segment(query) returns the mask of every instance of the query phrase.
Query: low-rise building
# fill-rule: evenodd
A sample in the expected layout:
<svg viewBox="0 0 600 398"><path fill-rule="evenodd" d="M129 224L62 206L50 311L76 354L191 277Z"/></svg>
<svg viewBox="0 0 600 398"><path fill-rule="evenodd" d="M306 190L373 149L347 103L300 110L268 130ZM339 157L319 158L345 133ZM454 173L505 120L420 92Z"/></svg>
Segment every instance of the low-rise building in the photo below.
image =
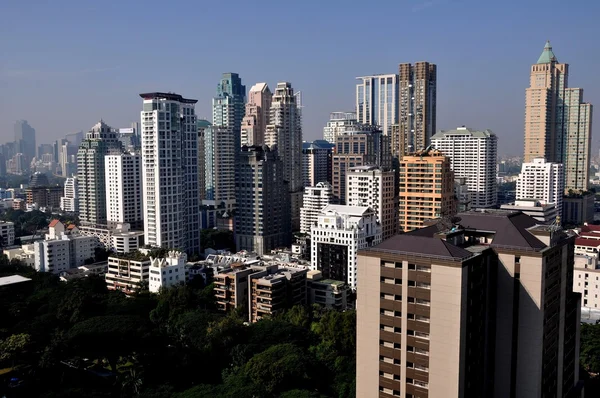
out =
<svg viewBox="0 0 600 398"><path fill-rule="evenodd" d="M311 270L307 274L307 298L308 304L318 304L330 309L341 310L347 310L348 298L350 293L350 289L346 282L329 279L323 279L322 272L320 271Z"/></svg>
<svg viewBox="0 0 600 398"><path fill-rule="evenodd" d="M581 293L581 307L589 309L596 310L600 309L600 270L598 266L598 262L597 251L595 256L585 255L575 255L573 286L573 291L576 292Z"/></svg>
<svg viewBox="0 0 600 398"><path fill-rule="evenodd" d="M307 270L305 269L290 267L281 267L275 266L275 268L266 266L264 270L249 275L250 291L249 319L252 323L256 322L265 317L273 316L293 306L306 304L306 278Z"/></svg>
<svg viewBox="0 0 600 398"><path fill-rule="evenodd" d="M120 290L127 294L133 293L138 289L142 287L144 283L148 281L150 265L151 261L149 256L138 251L124 254L117 254L113 255L108 258L108 269L105 278L108 290Z"/></svg>
<svg viewBox="0 0 600 398"><path fill-rule="evenodd" d="M516 200L514 203L501 205L500 209L507 210L520 211L527 215L528 215L543 224L551 224L557 220L558 214L556 204L552 203L548 204L544 204L540 201L536 199L523 199L521 200Z"/></svg>
<svg viewBox="0 0 600 398"><path fill-rule="evenodd" d="M60 281L67 282L71 280L78 279L86 277L93 275L104 277L106 273L108 266L108 262L104 261L88 265L80 266L76 268L69 269L60 273Z"/></svg>
<svg viewBox="0 0 600 398"><path fill-rule="evenodd" d="M166 257L162 258L150 258L151 262L149 270L149 288L150 292L157 293L162 289L166 289L173 286L185 284L186 280L186 271L185 266L187 259L187 254L177 251L169 251Z"/></svg>
<svg viewBox="0 0 600 398"><path fill-rule="evenodd" d="M252 273L261 271L263 268L259 266L260 261L256 260L248 263L235 262L230 264L228 268L224 269L214 276L214 287L217 309L223 311L229 311L240 307L244 308L248 308L248 278Z"/></svg>
<svg viewBox="0 0 600 398"><path fill-rule="evenodd" d="M1 246L5 247L14 245L15 233L14 222L0 221L0 232Z"/></svg>

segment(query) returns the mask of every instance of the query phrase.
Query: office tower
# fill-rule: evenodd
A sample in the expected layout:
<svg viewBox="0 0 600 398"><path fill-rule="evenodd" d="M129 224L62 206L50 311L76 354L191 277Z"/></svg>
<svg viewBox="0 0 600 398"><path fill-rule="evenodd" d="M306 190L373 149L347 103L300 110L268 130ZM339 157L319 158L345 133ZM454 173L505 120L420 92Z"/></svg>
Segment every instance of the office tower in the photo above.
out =
<svg viewBox="0 0 600 398"><path fill-rule="evenodd" d="M338 280L348 284L352 289L356 289L360 275L357 275L356 262L358 250L379 244L382 239L381 227L377 219L377 213L368 206L354 206L334 205L330 204L325 207L318 216L317 224L311 227L311 269L321 271L324 278Z"/></svg>
<svg viewBox="0 0 600 398"><path fill-rule="evenodd" d="M26 120L20 120L15 123L14 128L15 144L17 148L17 152L24 154L25 160L25 164L29 164L36 155L36 151L37 147L36 142L36 134L35 129L30 126Z"/></svg>
<svg viewBox="0 0 600 398"><path fill-rule="evenodd" d="M318 182L315 186L309 187L305 187L305 191L303 199L303 205L300 211L301 217L301 225L300 232L306 234L310 234L311 227L316 224L319 215L324 208L333 201L332 186L327 182Z"/></svg>
<svg viewBox="0 0 600 398"><path fill-rule="evenodd" d="M144 199L142 195L142 176L141 155L134 152L105 155L105 164L107 221L110 226L125 223L129 223L132 228L138 230L143 228L143 207Z"/></svg>
<svg viewBox="0 0 600 398"><path fill-rule="evenodd" d="M382 239L384 240L396 234L398 227L398 212L395 199L395 172L391 170L385 171L377 166L370 165L351 167L346 174L347 179L345 200L347 205L352 206L367 206L373 209L377 215L377 221L381 224L382 230Z"/></svg>
<svg viewBox="0 0 600 398"><path fill-rule="evenodd" d="M463 126L453 130L441 131L431 137L431 145L450 158L451 164L455 177L465 177L470 196L470 203L472 208L491 208L497 205L497 182L496 178L497 160L497 136L490 130L478 131L467 128Z"/></svg>
<svg viewBox="0 0 600 398"><path fill-rule="evenodd" d="M202 202L203 205L230 211L234 208L235 202L236 141L234 132L231 128L212 125L204 128L205 192L205 198Z"/></svg>
<svg viewBox="0 0 600 398"><path fill-rule="evenodd" d="M544 158L535 158L530 162L522 163L522 169L517 180L516 189L516 199L519 200L533 199L537 200L543 205L555 205L558 216L562 215L562 208L564 189L564 168L563 164L559 163L546 162Z"/></svg>
<svg viewBox="0 0 600 398"><path fill-rule="evenodd" d="M207 160L206 151L206 130L212 125L209 121L202 119L197 119L198 143L198 177L199 197L201 201L206 199L206 158Z"/></svg>
<svg viewBox="0 0 600 398"><path fill-rule="evenodd" d="M390 170L392 167L392 160L389 143L389 137L383 135L381 131L371 126L366 126L358 125L355 130L345 132L338 135L335 152L333 155L332 166L332 183L334 196L341 204L345 204L346 184L346 172L351 167L366 165L375 165L380 167L384 170Z"/></svg>
<svg viewBox="0 0 600 398"><path fill-rule="evenodd" d="M237 250L246 250L261 255L270 253L272 249L284 247L288 247L291 243L290 212L288 182L284 179L285 167L276 150L271 150L266 146L252 146L242 148L235 174L237 213L235 219L234 232Z"/></svg>
<svg viewBox="0 0 600 398"><path fill-rule="evenodd" d="M391 126L398 123L399 112L399 82L397 74L384 74L371 76L357 77L358 82L356 88L356 107L358 123L380 127L384 135L391 136Z"/></svg>
<svg viewBox="0 0 600 398"><path fill-rule="evenodd" d="M583 101L583 89L577 88L568 88L568 64L559 63L548 41L541 55L536 64L532 65L530 75L530 86L526 91L525 122L525 145L524 162L530 162L535 158L544 158L550 162L563 163L565 171L565 189L579 190L587 191L589 176L592 112L592 105Z"/></svg>
<svg viewBox="0 0 600 398"><path fill-rule="evenodd" d="M101 120L86 134L86 138L80 145L77 155L78 185L79 193L79 217L82 224L95 225L105 225L107 218L105 172L105 155L114 152L121 152L121 144L117 139L117 135L114 129L107 125Z"/></svg>
<svg viewBox="0 0 600 398"><path fill-rule="evenodd" d="M427 150L408 156L404 156L400 162L399 171L399 226L402 231L406 232L423 227L424 222L428 220L452 216L455 214L454 189L454 174L451 170L450 159L436 149Z"/></svg>
<svg viewBox="0 0 600 398"><path fill-rule="evenodd" d="M241 146L241 126L244 115L244 109L246 98L246 91L245 86L241 84L241 80L237 73L223 73L221 80L217 87L217 95L213 99L213 126L231 130L234 135L235 150L237 154Z"/></svg>
<svg viewBox="0 0 600 398"><path fill-rule="evenodd" d="M399 111L398 121L392 128L392 154L399 159L404 155L426 148L430 143L430 139L436 129L436 103L437 69L436 65L425 62L418 62L413 65L406 63L399 65Z"/></svg>
<svg viewBox="0 0 600 398"><path fill-rule="evenodd" d="M331 144L335 145L337 141L337 135L350 129L353 129L357 123L357 117L356 112L331 112L330 115L330 119L327 123L323 130L323 139Z"/></svg>
<svg viewBox="0 0 600 398"><path fill-rule="evenodd" d="M71 145L77 148L78 148L84 138L84 134L82 130L78 132L65 135L64 140L68 141Z"/></svg>
<svg viewBox="0 0 600 398"><path fill-rule="evenodd" d="M269 123L270 119L270 112L272 97L271 91L266 83L258 83L250 88L248 95L248 101L245 105L245 114L242 121L241 136L241 145L245 145L249 146L256 145L263 145L265 141L265 135L266 127Z"/></svg>
<svg viewBox="0 0 600 398"><path fill-rule="evenodd" d="M66 212L75 213L79 211L79 202L78 181L76 176L69 177L65 180L64 189L64 195L61 199L61 210Z"/></svg>
<svg viewBox="0 0 600 398"><path fill-rule="evenodd" d="M184 250L189 253L197 253L200 249L199 205L198 182L197 124L194 107L197 100L184 98L179 94L154 92L139 94L143 101L143 109L141 113L142 139L142 169L144 208L144 229L146 244L150 246Z"/></svg>
<svg viewBox="0 0 600 398"><path fill-rule="evenodd" d="M270 113L270 123L266 129L265 144L271 147L277 145L277 152L284 165L284 180L288 182L290 197L292 230L297 231L300 227L300 208L302 204L303 185L302 166L302 142L301 97L300 91L295 94L290 82L279 82L273 95Z"/></svg>
<svg viewBox="0 0 600 398"><path fill-rule="evenodd" d="M61 176L66 177L64 178L74 175L78 173L77 166L78 161L77 157L79 146L76 146L71 142L65 139L61 139L55 143L57 151L58 160L58 164L60 171Z"/></svg>
<svg viewBox="0 0 600 398"><path fill-rule="evenodd" d="M315 186L317 183L330 181L332 162L332 145L325 141L317 141L313 142L303 142L302 147L302 160L303 182L303 186Z"/></svg>
<svg viewBox="0 0 600 398"><path fill-rule="evenodd" d="M37 151L36 158L40 159L44 154L53 154L53 145L51 144L41 144L37 147Z"/></svg>
<svg viewBox="0 0 600 398"><path fill-rule="evenodd" d="M123 147L127 152L138 151L141 147L140 138L139 123L135 122L131 123L131 127L125 128L119 128L117 136Z"/></svg>
<svg viewBox="0 0 600 398"><path fill-rule="evenodd" d="M25 155L19 152L15 154L12 158L7 161L7 172L11 174L21 175L24 174L27 167Z"/></svg>
<svg viewBox="0 0 600 398"><path fill-rule="evenodd" d="M521 213L490 209L460 214L458 224L439 224L391 238L377 246L363 250L358 254L357 325L357 397L419 396L424 397L557 397L578 396L574 390L579 380L579 295L573 292L573 238L557 227L535 225L537 221Z"/></svg>

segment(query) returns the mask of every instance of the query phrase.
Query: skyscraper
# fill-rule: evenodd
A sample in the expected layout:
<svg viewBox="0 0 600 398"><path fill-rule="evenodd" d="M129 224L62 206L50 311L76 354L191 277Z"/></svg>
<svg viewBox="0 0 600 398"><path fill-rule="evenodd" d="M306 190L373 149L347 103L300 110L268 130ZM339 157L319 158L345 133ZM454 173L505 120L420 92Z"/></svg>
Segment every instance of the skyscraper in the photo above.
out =
<svg viewBox="0 0 600 398"><path fill-rule="evenodd" d="M429 145L431 136L435 134L436 122L437 66L426 62L418 62L413 65L406 63L399 65L399 113L397 125L392 128L392 152L395 157L400 158L404 155L413 152L422 150Z"/></svg>
<svg viewBox="0 0 600 398"><path fill-rule="evenodd" d="M391 126L398 123L399 109L398 97L399 91L398 78L398 74L384 74L377 75L357 77L358 82L356 88L356 107L358 123L369 125L379 126L384 135L391 136Z"/></svg>
<svg viewBox="0 0 600 398"><path fill-rule="evenodd" d="M201 204L230 211L235 205L235 180L236 158L236 142L234 130L232 128L212 125L204 128L204 149L205 171L205 197Z"/></svg>
<svg viewBox="0 0 600 398"><path fill-rule="evenodd" d="M206 199L206 142L206 130L212 125L209 121L202 119L197 119L198 141L198 175L199 197L201 201Z"/></svg>
<svg viewBox="0 0 600 398"><path fill-rule="evenodd" d="M590 150L592 121L592 105L583 101L583 89L577 88L568 88L568 64L559 63L548 41L536 64L532 65L530 75L530 87L526 89L524 162L530 162L535 158L544 158L550 162L564 163L565 172L565 189L582 190L587 190L589 182Z"/></svg>
<svg viewBox="0 0 600 398"><path fill-rule="evenodd" d="M316 223L321 210L331 203L333 198L332 191L332 186L327 182L319 182L314 186L306 187L303 199L303 205L300 212L301 214L301 226L300 233L310 234L311 228Z"/></svg>
<svg viewBox="0 0 600 398"><path fill-rule="evenodd" d="M246 96L246 89L237 73L223 73L220 81L217 87L216 97L213 98L213 126L230 129L234 135L236 153L238 153L241 147L241 126L244 115L244 111Z"/></svg>
<svg viewBox="0 0 600 398"><path fill-rule="evenodd" d="M314 142L303 142L302 147L302 159L303 181L304 186L314 186L321 182L326 182L330 180L332 161L332 147L334 146L326 141L316 141Z"/></svg>
<svg viewBox="0 0 600 398"><path fill-rule="evenodd" d="M198 184L197 122L194 107L197 100L184 98L179 94L154 92L139 94L143 101L143 109L141 113L142 139L142 164L144 208L144 228L146 244L157 247L181 249L191 253L199 252L200 248L199 203Z"/></svg>
<svg viewBox="0 0 600 398"><path fill-rule="evenodd" d="M82 224L86 224L91 226L100 225L105 225L107 220L105 168L105 155L115 152L121 152L121 144L118 140L116 131L101 120L86 135L85 139L81 143L77 155L78 186L79 192L79 217ZM68 147L68 143L63 145Z"/></svg>
<svg viewBox="0 0 600 398"><path fill-rule="evenodd" d="M245 145L249 146L256 145L264 145L266 127L269 123L270 119L270 112L272 97L271 91L266 83L258 83L250 88L248 95L248 101L245 106L245 114L242 122L241 135L241 145Z"/></svg>
<svg viewBox="0 0 600 398"><path fill-rule="evenodd" d="M109 154L105 158L107 220L108 224L129 223L132 229L143 229L143 207L142 184L141 155L131 151L131 153Z"/></svg>
<svg viewBox="0 0 600 398"><path fill-rule="evenodd" d="M289 192L284 178L285 166L275 150L271 150L266 146L244 146L240 154L238 166L235 171L236 185L236 198L238 211L235 218L234 233L237 250L247 250L261 255L270 253L272 249L289 246L291 241Z"/></svg>
<svg viewBox="0 0 600 398"><path fill-rule="evenodd" d="M61 210L68 212L75 213L79 211L79 199L78 184L77 177L69 177L65 180L64 189L64 195L61 199Z"/></svg>
<svg viewBox="0 0 600 398"><path fill-rule="evenodd" d="M323 129L323 139L328 142L332 144L336 143L338 134L354 128L357 123L357 116L356 112L331 112L330 115L330 119L326 125Z"/></svg>
<svg viewBox="0 0 600 398"><path fill-rule="evenodd" d="M497 202L497 183L496 179L497 157L497 137L491 130L477 131L464 127L458 127L457 129L437 132L431 139L431 145L450 158L451 166L456 178L462 177L466 178L470 199L471 208L490 208L495 206Z"/></svg>
<svg viewBox="0 0 600 398"><path fill-rule="evenodd" d="M455 215L454 186L454 174L451 170L450 159L434 148L433 150L425 151L402 157L399 167L399 226L402 231L406 232L423 227L424 221L445 217L449 217Z"/></svg>
<svg viewBox="0 0 600 398"><path fill-rule="evenodd" d="M15 144L17 148L17 153L23 153L25 157L25 162L27 166L36 155L36 134L35 129L30 126L26 120L20 120L15 123L14 129L15 139Z"/></svg>
<svg viewBox="0 0 600 398"><path fill-rule="evenodd" d="M279 82L273 95L270 113L270 123L266 129L265 144L271 147L277 145L277 152L283 163L284 169L283 179L288 182L290 196L292 228L295 232L300 229L300 208L302 204L303 186L302 163L302 123L300 107L301 103L299 99L300 93L295 93L290 82Z"/></svg>

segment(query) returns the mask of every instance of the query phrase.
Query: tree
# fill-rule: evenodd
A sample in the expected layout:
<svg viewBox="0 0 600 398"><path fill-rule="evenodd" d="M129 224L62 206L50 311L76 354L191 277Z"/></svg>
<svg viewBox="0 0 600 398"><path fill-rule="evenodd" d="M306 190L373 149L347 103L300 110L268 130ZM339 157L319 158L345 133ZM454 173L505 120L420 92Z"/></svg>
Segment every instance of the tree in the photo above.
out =
<svg viewBox="0 0 600 398"><path fill-rule="evenodd" d="M4 340L0 340L0 362L8 361L12 361L21 355L22 355L30 343L31 337L27 334L22 333L20 334L14 334L10 336Z"/></svg>

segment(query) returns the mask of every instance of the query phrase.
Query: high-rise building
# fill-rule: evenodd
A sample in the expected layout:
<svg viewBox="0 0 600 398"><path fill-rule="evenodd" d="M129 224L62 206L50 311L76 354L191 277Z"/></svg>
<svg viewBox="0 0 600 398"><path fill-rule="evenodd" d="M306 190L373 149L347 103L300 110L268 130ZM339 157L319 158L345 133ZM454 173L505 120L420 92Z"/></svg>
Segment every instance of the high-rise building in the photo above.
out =
<svg viewBox="0 0 600 398"><path fill-rule="evenodd" d="M378 221L381 225L382 229L382 239L384 240L396 234L398 229L398 210L396 206L395 193L395 173L391 170L385 171L377 166L370 165L360 166L350 168L346 175L347 179L345 200L347 205L352 206L367 206L376 211Z"/></svg>
<svg viewBox="0 0 600 398"><path fill-rule="evenodd" d="M497 200L497 182L496 178L497 158L497 137L491 130L477 131L464 127L458 127L457 129L437 132L431 139L431 145L450 158L452 169L456 177L465 177L470 197L470 204L472 208L491 208L496 206Z"/></svg>
<svg viewBox="0 0 600 398"><path fill-rule="evenodd" d="M105 158L105 164L107 220L109 225L118 224L129 223L132 228L138 230L143 228L143 212L142 179L141 154L133 153L108 154Z"/></svg>
<svg viewBox="0 0 600 398"><path fill-rule="evenodd" d="M535 158L530 162L522 163L522 169L517 180L516 189L516 199L519 200L533 199L537 200L543 205L555 205L558 216L562 215L562 208L564 189L564 169L563 164L559 163L547 162L542 158Z"/></svg>
<svg viewBox="0 0 600 398"><path fill-rule="evenodd" d="M357 397L516 397L561 397L576 396L579 379L579 294L573 293L573 238L558 227L537 225L536 221L522 213L490 209L458 214L458 224L439 224L390 238L377 246L362 250L358 256L357 323Z"/></svg>
<svg viewBox="0 0 600 398"><path fill-rule="evenodd" d="M433 149L403 157L400 162L399 171L399 226L402 231L407 232L422 227L425 221L455 215L454 186L454 174L451 170L450 159L437 150Z"/></svg>
<svg viewBox="0 0 600 398"><path fill-rule="evenodd" d="M300 227L300 209L302 205L303 185L302 164L302 130L301 105L301 92L295 93L290 82L279 82L272 99L270 114L270 123L266 129L265 144L271 147L277 145L277 152L284 165L284 180L288 182L290 197L292 230L297 231Z"/></svg>
<svg viewBox="0 0 600 398"><path fill-rule="evenodd" d="M366 126L358 125L354 130L345 132L338 135L335 152L333 155L332 166L332 177L333 195L339 203L344 204L346 191L346 173L349 168L364 165L375 165L380 167L384 170L390 170L392 167L392 160L389 143L389 137L383 135L381 131L372 126Z"/></svg>
<svg viewBox="0 0 600 398"><path fill-rule="evenodd" d="M230 211L231 211L235 205L236 142L234 130L230 128L212 125L205 128L204 130L205 190L205 197L201 204Z"/></svg>
<svg viewBox="0 0 600 398"><path fill-rule="evenodd" d="M125 128L120 128L117 136L122 145L125 150L130 152L134 151L138 151L141 147L140 136L140 131L139 122L132 122L131 127Z"/></svg>
<svg viewBox="0 0 600 398"><path fill-rule="evenodd" d="M234 233L237 250L246 250L260 255L267 254L273 249L290 246L291 241L289 193L287 182L284 178L285 166L275 150L271 150L266 146L253 146L249 147L243 147L239 157L239 163L235 173L237 213L235 218Z"/></svg>
<svg viewBox="0 0 600 398"><path fill-rule="evenodd" d="M26 120L20 120L15 123L14 128L15 141L16 149L18 153L22 153L25 157L25 164L29 164L36 155L36 133L34 128L30 126Z"/></svg>
<svg viewBox="0 0 600 398"><path fill-rule="evenodd" d="M150 246L184 250L189 253L199 252L200 248L199 202L198 183L197 123L194 106L197 100L184 98L179 94L154 92L139 94L143 101L143 109L141 113L142 139L142 169L144 208L144 229L146 244Z"/></svg>
<svg viewBox="0 0 600 398"><path fill-rule="evenodd" d="M356 107L358 123L380 127L384 135L391 136L391 126L398 123L399 109L399 82L397 74L384 74L377 75L357 77L358 82L356 88Z"/></svg>
<svg viewBox="0 0 600 398"><path fill-rule="evenodd" d="M217 87L216 97L213 98L213 126L224 128L231 130L235 139L235 150L237 154L241 147L241 130L242 120L244 116L246 96L246 89L237 73L223 73L220 81Z"/></svg>
<svg viewBox="0 0 600 398"><path fill-rule="evenodd" d="M242 121L241 136L241 145L245 145L249 146L256 145L263 145L265 141L265 135L266 127L270 121L270 112L272 97L271 91L266 83L256 83L250 90L248 94L248 101L245 105L245 114Z"/></svg>
<svg viewBox="0 0 600 398"><path fill-rule="evenodd" d="M322 272L324 278L338 280L348 284L352 289L356 289L360 277L357 273L356 262L358 250L379 244L381 240L381 227L378 221L376 212L368 206L354 206L334 205L330 204L323 209L318 217L317 223L311 227L311 268Z"/></svg>
<svg viewBox="0 0 600 398"><path fill-rule="evenodd" d="M413 65L406 63L399 65L399 111L398 121L392 128L392 152L394 156L400 159L403 155L422 150L430 144L430 139L436 130L436 103L437 81L437 66L428 62L418 62Z"/></svg>
<svg viewBox="0 0 600 398"><path fill-rule="evenodd" d="M105 155L114 152L121 153L121 143L117 140L117 135L114 129L106 124L101 120L86 134L86 138L82 142L77 153L78 186L79 192L79 217L82 224L95 225L102 225L106 224L107 209L106 204L105 163Z"/></svg>
<svg viewBox="0 0 600 398"><path fill-rule="evenodd" d="M202 119L197 119L198 139L198 177L199 197L201 201L206 199L206 154L206 130L212 125L209 121Z"/></svg>
<svg viewBox="0 0 600 398"><path fill-rule="evenodd" d="M327 182L318 182L315 186L309 187L305 187L305 191L303 199L303 205L300 211L301 215L301 226L300 231L301 233L310 234L311 227L316 224L319 215L326 206L332 203L333 198L332 191L332 186Z"/></svg>
<svg viewBox="0 0 600 398"><path fill-rule="evenodd" d="M330 181L332 161L332 145L325 141L316 141L314 142L304 142L302 145L302 160L303 182L304 186L315 186L317 183L322 182Z"/></svg>
<svg viewBox="0 0 600 398"><path fill-rule="evenodd" d="M565 189L570 189L578 191L587 190L589 182L590 152L592 120L592 105L583 101L583 89L577 88L568 88L568 64L559 63L548 41L541 55L536 64L532 65L530 75L530 86L526 91L525 122L525 145L524 162L530 162L535 158L544 158L550 162L563 163L565 171Z"/></svg>
<svg viewBox="0 0 600 398"><path fill-rule="evenodd" d="M326 125L323 129L323 139L331 144L335 145L337 141L337 135L350 129L352 130L357 123L357 117L356 112L331 112L330 115L330 119Z"/></svg>
<svg viewBox="0 0 600 398"><path fill-rule="evenodd" d="M79 200L78 181L76 176L69 177L65 180L64 189L64 195L61 199L61 210L68 212L75 213L79 211Z"/></svg>

